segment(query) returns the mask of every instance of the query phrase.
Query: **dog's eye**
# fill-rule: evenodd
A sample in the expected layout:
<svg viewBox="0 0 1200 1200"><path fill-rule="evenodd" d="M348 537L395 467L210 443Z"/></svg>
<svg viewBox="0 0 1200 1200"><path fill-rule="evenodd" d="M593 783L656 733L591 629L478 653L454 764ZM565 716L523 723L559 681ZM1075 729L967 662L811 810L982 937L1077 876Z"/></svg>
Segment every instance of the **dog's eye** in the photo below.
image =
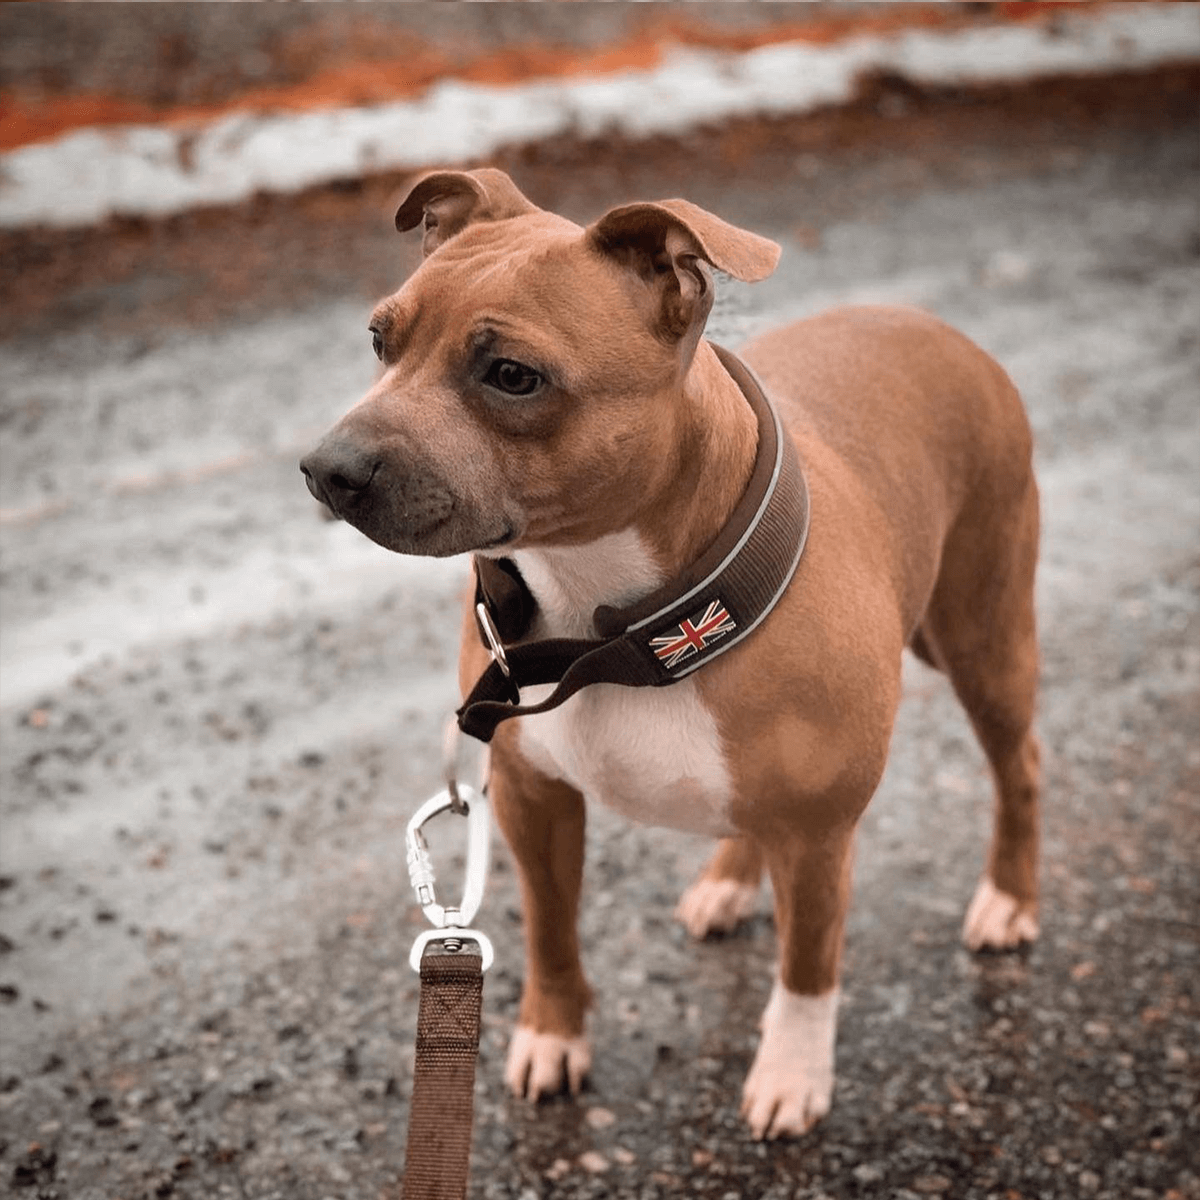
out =
<svg viewBox="0 0 1200 1200"><path fill-rule="evenodd" d="M540 387L543 381L539 373L531 368L513 360L497 359L491 365L485 377L484 382L500 391L513 396L529 396Z"/></svg>
<svg viewBox="0 0 1200 1200"><path fill-rule="evenodd" d="M380 331L374 327L370 327L369 331L372 335L372 346L376 357L382 361L383 357L383 338Z"/></svg>

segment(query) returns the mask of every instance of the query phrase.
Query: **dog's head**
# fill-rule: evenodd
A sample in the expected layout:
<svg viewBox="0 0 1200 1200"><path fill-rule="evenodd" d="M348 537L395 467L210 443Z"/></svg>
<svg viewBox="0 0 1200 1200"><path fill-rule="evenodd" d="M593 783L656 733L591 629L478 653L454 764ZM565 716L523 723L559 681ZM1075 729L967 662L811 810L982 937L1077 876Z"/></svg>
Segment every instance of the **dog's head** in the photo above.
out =
<svg viewBox="0 0 1200 1200"><path fill-rule="evenodd" d="M746 282L767 277L778 259L779 247L680 199L615 208L587 229L537 208L497 169L433 172L417 180L395 217L404 232L424 224L424 261L400 290L377 305L368 328L384 370L375 385L300 464L312 494L375 541L398 552L440 556L489 548L579 543L628 525L684 448L672 434L688 370L714 297L710 265Z"/></svg>

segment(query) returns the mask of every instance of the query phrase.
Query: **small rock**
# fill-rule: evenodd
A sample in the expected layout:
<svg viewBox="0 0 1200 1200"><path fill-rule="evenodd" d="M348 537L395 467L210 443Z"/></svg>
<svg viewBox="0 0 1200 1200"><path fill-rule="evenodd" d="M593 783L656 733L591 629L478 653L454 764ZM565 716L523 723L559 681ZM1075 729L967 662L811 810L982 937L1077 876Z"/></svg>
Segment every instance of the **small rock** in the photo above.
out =
<svg viewBox="0 0 1200 1200"><path fill-rule="evenodd" d="M918 1177L911 1185L913 1190L919 1194L928 1195L942 1194L950 1188L952 1181L947 1177L937 1174Z"/></svg>
<svg viewBox="0 0 1200 1200"><path fill-rule="evenodd" d="M37 1183L52 1183L59 1160L58 1151L49 1150L36 1141L31 1143L28 1150L13 1169L11 1179L14 1188L31 1188Z"/></svg>
<svg viewBox="0 0 1200 1200"><path fill-rule="evenodd" d="M610 1169L610 1163L603 1155L596 1151L590 1149L579 1156L578 1163L582 1168L590 1173L597 1174L602 1173Z"/></svg>
<svg viewBox="0 0 1200 1200"><path fill-rule="evenodd" d="M588 1125L595 1129L607 1128L615 1123L617 1119L612 1111L602 1107L592 1107L585 1112L585 1119Z"/></svg>
<svg viewBox="0 0 1200 1200"><path fill-rule="evenodd" d="M1000 286L1017 284L1027 281L1033 272L1033 265L1028 257L1018 252L1010 250L998 250L990 256L983 269L983 279L986 284L992 286Z"/></svg>
<svg viewBox="0 0 1200 1200"><path fill-rule="evenodd" d="M88 1114L96 1126L106 1128L116 1126L119 1122L119 1117L114 1108L111 1098L106 1095L99 1095L92 1100L88 1107Z"/></svg>

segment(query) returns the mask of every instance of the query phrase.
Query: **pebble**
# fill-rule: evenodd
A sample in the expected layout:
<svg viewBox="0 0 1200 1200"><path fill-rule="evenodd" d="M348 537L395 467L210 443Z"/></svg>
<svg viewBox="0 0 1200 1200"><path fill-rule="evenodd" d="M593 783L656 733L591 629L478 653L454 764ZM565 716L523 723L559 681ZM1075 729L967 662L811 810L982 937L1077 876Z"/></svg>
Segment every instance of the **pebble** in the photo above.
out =
<svg viewBox="0 0 1200 1200"><path fill-rule="evenodd" d="M616 1116L611 1110L601 1107L592 1107L587 1110L585 1114L586 1123L594 1129L604 1129L614 1124L617 1120Z"/></svg>
<svg viewBox="0 0 1200 1200"><path fill-rule="evenodd" d="M555 1181L562 1179L571 1171L571 1164L569 1160L559 1157L553 1163L544 1173L546 1178Z"/></svg>
<svg viewBox="0 0 1200 1200"><path fill-rule="evenodd" d="M581 1154L577 1160L580 1166L589 1173L598 1174L608 1171L611 1165L606 1157L593 1149Z"/></svg>
<svg viewBox="0 0 1200 1200"><path fill-rule="evenodd" d="M935 1195L945 1193L952 1185L952 1181L945 1176L936 1175L920 1176L912 1182L912 1190L923 1195Z"/></svg>
<svg viewBox="0 0 1200 1200"><path fill-rule="evenodd" d="M1019 284L1029 279L1033 271L1033 264L1027 256L1017 251L1005 249L994 251L989 257L982 271L984 282L990 286L1002 286Z"/></svg>

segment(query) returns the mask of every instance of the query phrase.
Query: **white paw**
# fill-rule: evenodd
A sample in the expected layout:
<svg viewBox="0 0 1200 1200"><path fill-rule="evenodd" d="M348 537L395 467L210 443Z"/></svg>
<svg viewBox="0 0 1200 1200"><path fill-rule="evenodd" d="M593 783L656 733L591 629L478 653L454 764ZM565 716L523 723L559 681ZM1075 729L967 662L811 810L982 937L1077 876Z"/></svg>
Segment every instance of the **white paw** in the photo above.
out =
<svg viewBox="0 0 1200 1200"><path fill-rule="evenodd" d="M693 938L702 939L710 934L730 932L755 913L760 888L758 884L750 885L734 879L719 879L699 878L680 898L675 911L675 918L682 923Z"/></svg>
<svg viewBox="0 0 1200 1200"><path fill-rule="evenodd" d="M538 1033L526 1026L517 1026L509 1047L505 1070L505 1082L515 1096L537 1101L540 1097L554 1095L562 1091L565 1084L572 1095L578 1095L591 1064L590 1046L585 1036L568 1037L547 1033Z"/></svg>
<svg viewBox="0 0 1200 1200"><path fill-rule="evenodd" d="M777 981L762 1020L762 1039L744 1087L741 1111L755 1140L807 1133L830 1109L834 1079L834 1045L838 996L836 989L819 996L804 996L790 993Z"/></svg>
<svg viewBox="0 0 1200 1200"><path fill-rule="evenodd" d="M1015 897L996 888L990 878L985 875L981 880L967 911L963 927L963 940L971 951L1012 949L1025 942L1033 942L1039 933L1035 904L1021 902Z"/></svg>

